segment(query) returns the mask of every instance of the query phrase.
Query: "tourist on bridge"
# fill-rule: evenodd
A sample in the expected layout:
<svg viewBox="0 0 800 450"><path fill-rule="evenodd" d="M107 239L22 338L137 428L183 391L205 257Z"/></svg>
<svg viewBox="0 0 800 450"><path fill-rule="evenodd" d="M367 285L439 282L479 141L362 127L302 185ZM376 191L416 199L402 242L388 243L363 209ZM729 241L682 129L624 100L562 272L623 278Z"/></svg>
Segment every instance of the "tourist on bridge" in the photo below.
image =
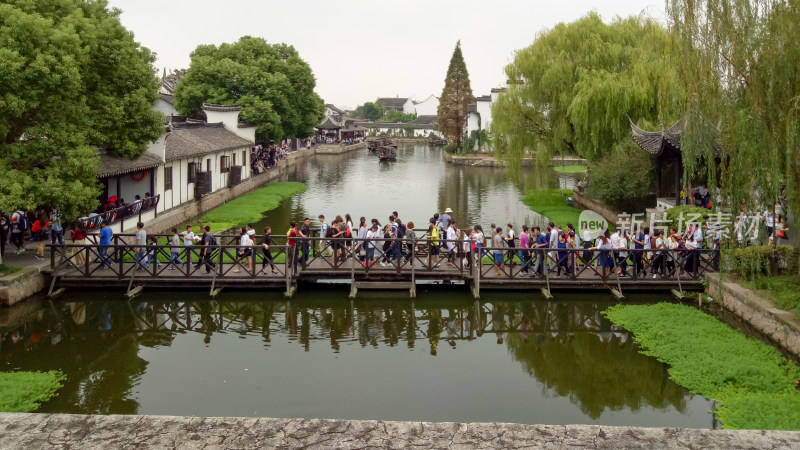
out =
<svg viewBox="0 0 800 450"><path fill-rule="evenodd" d="M104 220L101 224L101 229L99 233L100 238L99 243L98 252L100 259L102 269L112 269L112 261L107 255L109 247L111 244L113 233L113 231Z"/></svg>
<svg viewBox="0 0 800 450"><path fill-rule="evenodd" d="M207 275L211 273L212 269L216 270L216 265L212 260L213 248L217 246L217 241L215 237L211 232L211 227L207 225L202 228L203 232L200 242L201 247L200 256L197 266L205 265Z"/></svg>
<svg viewBox="0 0 800 450"><path fill-rule="evenodd" d="M253 242L245 227L239 227L240 237L240 241L239 243L240 247L245 247L239 249L236 262L237 268L233 272L237 273L243 271L242 260L247 260L248 268L252 273L253 267L253 263L251 258L252 254L252 248Z"/></svg>
<svg viewBox="0 0 800 450"><path fill-rule="evenodd" d="M176 264L174 263L183 264L183 261L179 258L179 254L181 247L181 235L178 233L177 228L172 228L172 236L170 240L170 266L167 270L176 270Z"/></svg>
<svg viewBox="0 0 800 450"><path fill-rule="evenodd" d="M377 225L372 225L372 226L366 235L366 259L364 263L365 267L367 264L371 267L375 265L374 258L375 242L379 235Z"/></svg>
<svg viewBox="0 0 800 450"><path fill-rule="evenodd" d="M530 250L531 242L529 228L527 225L522 225L522 232L520 235L520 258L522 263L522 267L520 273L523 275L528 275L529 273L531 261L531 254Z"/></svg>
<svg viewBox="0 0 800 450"><path fill-rule="evenodd" d="M363 215L359 220L359 225L357 239L358 244L356 250L359 256L359 260L363 265L366 260L366 239L368 231L366 219Z"/></svg>
<svg viewBox="0 0 800 450"><path fill-rule="evenodd" d="M305 269L308 261L310 249L310 242L308 239L311 233L310 228L310 218L306 217L304 220L303 224L298 230L298 234L301 239L298 240L300 245L300 250L301 254L300 261L300 265Z"/></svg>
<svg viewBox="0 0 800 450"><path fill-rule="evenodd" d="M298 259L297 256L296 239L298 235L297 226L296 222L292 221L290 224L290 228L287 234L287 256L286 254L287 262L287 269L294 269L294 265Z"/></svg>
<svg viewBox="0 0 800 450"><path fill-rule="evenodd" d="M437 225L437 219L435 215L430 221L429 232L422 236L422 239L429 239L429 245L428 266L432 268L438 266L439 260L439 252L440 238L439 229Z"/></svg>
<svg viewBox="0 0 800 450"><path fill-rule="evenodd" d="M262 248L263 257L262 262L262 267L259 274L266 273L266 265L269 264L271 268L272 274L278 274L274 264L273 256L271 252L270 245L272 245L271 232L271 227L265 227L263 236L260 244Z"/></svg>
<svg viewBox="0 0 800 450"><path fill-rule="evenodd" d="M416 253L414 247L416 244L416 234L414 230L414 222L412 221L408 223L403 237L406 241L407 251L406 260L410 261L410 262L413 267L414 263L412 256Z"/></svg>
<svg viewBox="0 0 800 450"><path fill-rule="evenodd" d="M446 245L448 252L448 265L455 267L456 247L456 241L458 237L459 232L452 219L448 219L448 225L446 237L447 241Z"/></svg>
<svg viewBox="0 0 800 450"><path fill-rule="evenodd" d="M497 227L495 230L495 234L493 238L493 242L494 266L495 276L500 276L500 271L504 271L504 255L503 244L505 241L502 235L502 231L503 231L501 227Z"/></svg>
<svg viewBox="0 0 800 450"><path fill-rule="evenodd" d="M137 231L135 236L136 242L135 252L136 254L135 258L138 262L138 266L137 270L143 270L147 267L145 267L147 251L147 233L144 227L144 222L137 222ZM73 233L73 241L74 239L74 231ZM84 237L85 240L85 234Z"/></svg>
<svg viewBox="0 0 800 450"><path fill-rule="evenodd" d="M329 225L325 221L325 215L319 215L318 219L320 223L320 233L319 237L322 238L329 237ZM318 252L323 252L323 254L327 254L326 247L329 245L330 241L320 240L318 244L319 244L318 248Z"/></svg>
<svg viewBox="0 0 800 450"><path fill-rule="evenodd" d="M193 233L191 224L186 226L186 231L180 233L183 238L184 242L186 257L187 260L185 264L190 267L192 265L193 247L195 241L199 241L201 239Z"/></svg>
<svg viewBox="0 0 800 450"><path fill-rule="evenodd" d="M517 263L515 261L516 251L514 250L515 246L515 232L513 229L513 225L509 223L507 226L507 236L508 237L504 238L506 246L509 248L507 256L508 263L509 267L513 267Z"/></svg>

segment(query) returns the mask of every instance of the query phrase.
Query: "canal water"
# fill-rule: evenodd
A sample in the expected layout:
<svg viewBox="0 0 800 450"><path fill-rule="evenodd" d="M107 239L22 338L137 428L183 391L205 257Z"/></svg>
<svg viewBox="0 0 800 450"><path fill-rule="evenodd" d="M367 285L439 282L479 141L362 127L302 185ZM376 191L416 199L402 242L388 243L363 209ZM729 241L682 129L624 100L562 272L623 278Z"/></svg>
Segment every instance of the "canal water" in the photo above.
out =
<svg viewBox="0 0 800 450"><path fill-rule="evenodd" d="M378 294L351 302L343 290L300 291L297 298L287 302L280 293L224 292L218 300L208 300L205 292L152 292L128 302L121 293L75 293L51 304L44 300L41 307L15 328L2 330L0 362L6 370L62 370L68 377L65 387L39 411L67 413L290 417L430 421L506 422L552 424L590 424L708 428L713 426L712 403L670 382L665 365L640 353L630 334L615 327L599 313L613 303L610 296L559 295L558 302L547 302L530 293L491 294L476 304L466 293L423 291L415 301L389 294ZM643 297L628 301L651 301L656 299Z"/></svg>
<svg viewBox="0 0 800 450"><path fill-rule="evenodd" d="M258 225L257 231L270 224L275 234L284 234L291 220L301 221L305 217L311 218L314 226L318 226L317 217L323 213L329 223L337 215L350 214L357 227L359 217L376 218L384 225L393 211L397 211L404 222L414 221L417 228L426 228L433 214L451 208L458 228L465 229L480 223L485 230L492 223L505 227L508 222L519 228L523 224L543 226L546 219L533 211L521 201L526 190L536 188L573 188L577 180L577 174L560 174L548 169L544 171L524 170L519 177L510 178L505 168L489 167L455 166L446 164L440 147L401 145L397 152L397 162L383 162L365 149L339 155L317 155L297 164L286 180L307 183L307 191L294 197L266 215Z"/></svg>
<svg viewBox="0 0 800 450"><path fill-rule="evenodd" d="M280 293L224 291L217 300L208 300L207 292L149 291L128 302L120 291L90 292L71 291L52 302L43 300L0 312L0 363L5 370L61 370L68 376L64 387L40 412L285 417L567 424L589 424L713 428L712 403L670 382L665 365L641 353L629 333L615 327L599 313L614 303L610 295L557 294L557 302L546 302L536 292L488 293L476 303L466 290L446 291L434 285L421 286L416 300L394 293L368 293L351 302L342 287L301 288L296 298L287 302ZM307 182L308 190L271 211L259 225L270 224L278 235L290 220L349 214L385 221L393 210L421 225L435 212L450 207L458 224L532 224L543 220L520 201L525 189L537 185L569 187L575 179L547 173L543 182L531 173L510 181L503 169L444 165L440 148L402 146L394 163L381 163L365 150L343 155L313 157L298 165L287 179ZM664 298L630 296L627 301L650 302Z"/></svg>

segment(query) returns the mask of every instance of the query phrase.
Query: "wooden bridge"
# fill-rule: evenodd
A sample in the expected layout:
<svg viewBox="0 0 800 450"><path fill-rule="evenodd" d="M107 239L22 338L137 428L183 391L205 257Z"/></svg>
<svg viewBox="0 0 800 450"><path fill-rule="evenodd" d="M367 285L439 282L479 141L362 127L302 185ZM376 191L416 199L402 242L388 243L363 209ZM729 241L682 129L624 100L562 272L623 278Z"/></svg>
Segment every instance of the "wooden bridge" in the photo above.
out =
<svg viewBox="0 0 800 450"><path fill-rule="evenodd" d="M628 291L672 291L677 297L686 291L702 290L704 273L716 271L719 252L715 250L627 250L627 257L611 251L589 251L582 249L543 249L526 252L519 248L483 248L476 252L462 241L441 240L440 259L432 254L429 240L377 239L372 240L316 238L299 239L292 245L285 236L274 236L267 257L259 244L249 248L237 245L238 236L217 236L218 245L205 247L200 245L172 247L165 243L170 236L157 235L158 243L136 246L135 235L114 235L112 245L102 246L97 243L97 236L89 236L87 245L51 245L50 294L64 288L124 288L130 297L145 288L172 289L207 289L213 297L223 288L282 290L291 297L300 286L309 284L336 283L350 287L350 297L355 297L360 289L406 290L413 299L418 284L440 284L468 290L478 299L482 290L490 289L536 291L550 299L555 291L609 291L620 298ZM495 267L492 254L495 250L503 252L504 266ZM364 262L367 245L374 245L374 259L370 265ZM459 249L467 247L468 251L454 251L452 259L448 261L448 243ZM169 263L173 251L183 263L191 257L193 264ZM251 264L241 261L243 252L250 252ZM637 270L635 263L641 257L644 271ZM611 265L606 271L602 267L605 260ZM199 266L203 253L208 255Z"/></svg>

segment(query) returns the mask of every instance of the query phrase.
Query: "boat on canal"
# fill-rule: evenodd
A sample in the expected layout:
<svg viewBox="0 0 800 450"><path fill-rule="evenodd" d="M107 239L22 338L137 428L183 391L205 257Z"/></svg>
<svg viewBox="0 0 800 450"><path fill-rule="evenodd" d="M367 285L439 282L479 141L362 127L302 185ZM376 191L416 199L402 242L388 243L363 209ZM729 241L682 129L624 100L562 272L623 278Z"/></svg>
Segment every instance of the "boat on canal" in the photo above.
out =
<svg viewBox="0 0 800 450"><path fill-rule="evenodd" d="M380 161L396 161L396 152L395 148L387 146L381 146L379 150L379 157Z"/></svg>
<svg viewBox="0 0 800 450"><path fill-rule="evenodd" d="M391 139L384 137L373 140L368 141L368 148L369 152L376 152L382 147L388 147L392 148L396 150L398 145Z"/></svg>

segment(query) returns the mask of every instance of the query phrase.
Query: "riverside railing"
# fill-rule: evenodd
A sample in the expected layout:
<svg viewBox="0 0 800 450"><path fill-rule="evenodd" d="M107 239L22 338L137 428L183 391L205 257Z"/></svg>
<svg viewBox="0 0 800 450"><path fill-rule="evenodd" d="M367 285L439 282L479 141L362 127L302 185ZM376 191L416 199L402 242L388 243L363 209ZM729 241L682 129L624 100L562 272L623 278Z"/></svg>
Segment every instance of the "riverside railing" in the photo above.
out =
<svg viewBox="0 0 800 450"><path fill-rule="evenodd" d="M121 222L121 229L124 230L125 218L129 219L134 218L136 223L142 221L142 214L151 210L156 209L160 201L160 194L153 197L142 199L121 207L110 209L101 213L84 217L78 218L77 222L83 226L85 230L91 230L99 228L102 223L110 225Z"/></svg>

